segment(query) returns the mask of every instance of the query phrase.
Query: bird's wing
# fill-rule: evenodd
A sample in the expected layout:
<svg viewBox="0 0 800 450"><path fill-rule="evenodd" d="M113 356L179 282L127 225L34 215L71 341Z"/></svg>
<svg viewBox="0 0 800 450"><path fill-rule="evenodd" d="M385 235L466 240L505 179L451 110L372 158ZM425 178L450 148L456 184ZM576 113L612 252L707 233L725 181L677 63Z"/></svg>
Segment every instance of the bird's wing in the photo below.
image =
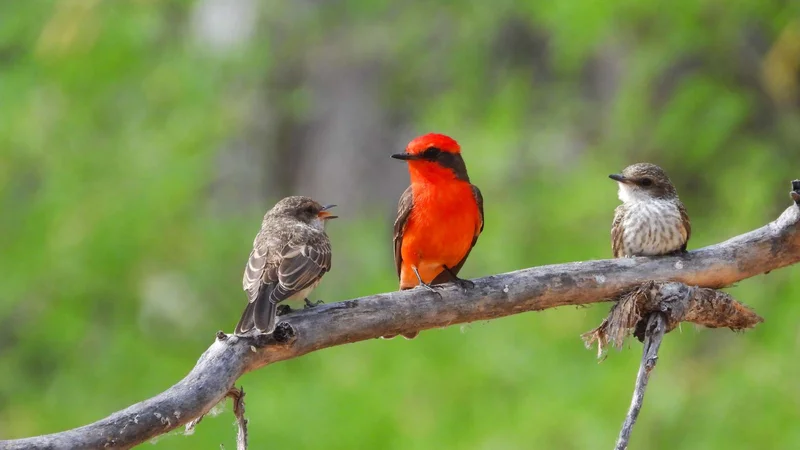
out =
<svg viewBox="0 0 800 450"><path fill-rule="evenodd" d="M472 249L475 245L484 228L484 213L483 198L481 192L477 186L472 185L472 190L479 211L480 219L480 226L476 231L470 247L464 256L459 262L458 264L453 267L449 268L452 275L457 275L465 263ZM443 270L432 282L431 284L438 284L452 281L452 276L448 272Z"/></svg>
<svg viewBox="0 0 800 450"><path fill-rule="evenodd" d="M269 297L278 280L277 274L280 261L272 245L273 242L262 229L254 240L253 247L245 267L243 278L243 288L247 295L248 303L235 329L235 334L243 334L256 327L256 316L258 316L258 323L262 325L262 331L270 331L273 323L274 309L269 301L265 301L264 297Z"/></svg>
<svg viewBox="0 0 800 450"><path fill-rule="evenodd" d="M258 296L263 284L278 283L270 295L270 300L276 303L284 300L301 291L311 285L331 268L331 247L327 237L322 232L310 237L303 235L295 234L288 239L288 243L278 251L268 245L259 245L259 239L257 238L245 269L243 280L243 287L247 294L249 302L253 302Z"/></svg>
<svg viewBox="0 0 800 450"><path fill-rule="evenodd" d="M678 207L682 222L684 234L684 242L681 247L681 251L686 251L688 241L691 235L691 225L690 220L685 207L682 202L678 202Z"/></svg>
<svg viewBox="0 0 800 450"><path fill-rule="evenodd" d="M614 218L612 224L611 231L612 253L615 258L623 257L623 230L622 223L624 215L624 205L619 205L615 210Z"/></svg>
<svg viewBox="0 0 800 450"><path fill-rule="evenodd" d="M246 291L249 303L254 302L257 297L262 281L267 264L268 254L268 249L257 244L258 240L254 243L254 247L251 252L245 268L243 279L243 289ZM276 279L269 281L278 281Z"/></svg>
<svg viewBox="0 0 800 450"><path fill-rule="evenodd" d="M279 266L276 271L278 283L270 295L270 302L277 303L287 299L313 285L331 268L331 250L329 238L321 232L318 235L308 239L290 241L283 249Z"/></svg>
<svg viewBox="0 0 800 450"><path fill-rule="evenodd" d="M398 278L401 276L402 256L401 252L403 235L405 227L413 207L413 195L411 186L409 186L401 196L398 205L397 217L394 223L394 232L393 236L394 252L394 259Z"/></svg>
<svg viewBox="0 0 800 450"><path fill-rule="evenodd" d="M471 185L474 197L477 204L480 216L480 229L478 230L472 243L472 246L474 246L476 242L478 237L482 232L484 228L484 205L483 198L481 192L477 186Z"/></svg>

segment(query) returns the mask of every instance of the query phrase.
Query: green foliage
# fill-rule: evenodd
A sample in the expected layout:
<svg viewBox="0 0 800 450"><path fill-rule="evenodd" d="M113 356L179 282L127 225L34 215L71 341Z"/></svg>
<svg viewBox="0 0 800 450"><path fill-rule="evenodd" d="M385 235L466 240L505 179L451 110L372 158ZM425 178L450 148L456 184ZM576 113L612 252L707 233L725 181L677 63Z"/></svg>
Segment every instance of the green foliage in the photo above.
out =
<svg viewBox="0 0 800 450"><path fill-rule="evenodd" d="M274 2L261 10L255 37L239 48L217 55L192 38L193 2L140 0L133 2L3 2L0 32L0 272L0 438L48 433L85 424L162 391L188 371L219 329L232 330L244 303L238 280L258 221L268 202L245 214L218 214L208 202L219 155L258 122L243 103L260 101L245 95L288 65L315 55L322 58L332 38L354 58L382 62L382 106L393 114L408 116L420 131L443 130L461 141L473 181L482 188L486 202L486 229L463 272L471 278L535 265L610 257L608 226L617 198L607 174L644 159L668 169L693 219L692 248L709 245L766 223L788 205L788 180L797 178L798 104L778 106L766 95L760 70L743 47L744 36L755 30L770 46L798 15L780 2L594 2L452 2L440 9L414 2L390 4L353 0L298 9ZM417 340L374 341L330 349L244 376L252 448L512 449L531 448L608 448L614 440L629 402L641 346L634 341L598 366L577 337L604 317L607 305L520 315L491 322L424 332ZM730 291L767 318L757 330L742 335L687 327L668 336L633 438L632 448L796 448L800 443L796 422L800 365L796 318L800 316L798 267L743 282ZM396 289L386 205L373 205L357 217L344 217L330 227L337 259L315 296L331 301ZM204 420L192 437L160 437L159 448L234 448L233 420L228 407L221 417ZM619 83L606 99L584 95L589 64L605 51L619 53ZM315 100L301 86L277 100L286 116L303 119L314 115ZM542 57L509 47L524 40L544 40ZM689 62L689 71L670 71Z"/></svg>

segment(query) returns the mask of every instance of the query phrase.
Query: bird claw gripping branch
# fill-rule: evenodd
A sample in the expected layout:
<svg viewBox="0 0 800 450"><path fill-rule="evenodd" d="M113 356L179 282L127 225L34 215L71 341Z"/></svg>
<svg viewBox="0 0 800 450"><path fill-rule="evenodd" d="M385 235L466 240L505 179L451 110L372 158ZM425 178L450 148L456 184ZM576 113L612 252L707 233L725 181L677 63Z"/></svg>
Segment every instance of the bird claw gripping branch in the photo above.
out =
<svg viewBox="0 0 800 450"><path fill-rule="evenodd" d="M276 311L276 316L281 316L289 314L293 312L294 311L290 306L286 304L281 304L283 305L278 305Z"/></svg>
<svg viewBox="0 0 800 450"><path fill-rule="evenodd" d="M314 308L320 305L324 304L325 303L321 300L317 300L316 302L312 302L306 298L304 300L304 309L307 309Z"/></svg>

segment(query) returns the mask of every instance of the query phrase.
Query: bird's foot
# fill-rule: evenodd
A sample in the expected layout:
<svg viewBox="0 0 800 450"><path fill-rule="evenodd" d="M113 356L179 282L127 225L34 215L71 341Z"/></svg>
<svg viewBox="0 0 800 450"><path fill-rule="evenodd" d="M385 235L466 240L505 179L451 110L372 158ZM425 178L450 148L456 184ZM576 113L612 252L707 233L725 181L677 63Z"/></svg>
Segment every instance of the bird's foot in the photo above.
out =
<svg viewBox="0 0 800 450"><path fill-rule="evenodd" d="M470 280L458 278L454 278L453 282L460 287L465 291L471 289L475 288L475 283Z"/></svg>
<svg viewBox="0 0 800 450"><path fill-rule="evenodd" d="M433 293L441 299L442 297L441 293L437 290L443 287L442 285L433 285L426 283L420 283L419 286Z"/></svg>
<svg viewBox="0 0 800 450"><path fill-rule="evenodd" d="M276 312L276 316L280 316L284 315L289 314L293 311L291 307L286 304L282 304L277 306Z"/></svg>
<svg viewBox="0 0 800 450"><path fill-rule="evenodd" d="M444 270L450 275L451 281L466 291L466 290L474 288L475 284L471 280L463 279L459 278L453 270L446 266L444 266Z"/></svg>
<svg viewBox="0 0 800 450"><path fill-rule="evenodd" d="M309 309L323 304L325 303L321 300L317 300L316 302L312 302L305 298L304 301L304 309Z"/></svg>
<svg viewBox="0 0 800 450"><path fill-rule="evenodd" d="M412 269L417 278L419 284L418 285L435 294L441 299L442 298L441 294L436 289L442 286L433 286L430 284L424 282L417 268L412 265Z"/></svg>
<svg viewBox="0 0 800 450"><path fill-rule="evenodd" d="M475 287L475 283L469 280L466 280L462 278L458 278L453 270L446 266L444 266L444 270L450 275L450 281L456 284L462 289L466 291L467 289L471 289Z"/></svg>

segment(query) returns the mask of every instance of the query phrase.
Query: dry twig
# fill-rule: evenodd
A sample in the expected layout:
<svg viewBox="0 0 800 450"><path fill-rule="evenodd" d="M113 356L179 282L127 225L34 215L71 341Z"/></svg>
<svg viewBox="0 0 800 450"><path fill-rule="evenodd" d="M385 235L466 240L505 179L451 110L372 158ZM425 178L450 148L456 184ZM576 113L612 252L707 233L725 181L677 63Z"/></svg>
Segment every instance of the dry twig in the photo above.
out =
<svg viewBox="0 0 800 450"><path fill-rule="evenodd" d="M627 448L631 433L643 403L645 391L648 383L650 374L657 362L659 349L666 330L666 325L667 321L664 315L658 312L649 314L644 329L644 343L643 354L637 377L631 405L625 419L614 450L624 450Z"/></svg>
<svg viewBox="0 0 800 450"><path fill-rule="evenodd" d="M247 450L248 443L247 420L245 417L245 409L244 398L245 394L243 388L238 388L232 387L228 392L227 396L232 399L233 407L233 411L236 418L238 428L237 437L237 450Z"/></svg>

